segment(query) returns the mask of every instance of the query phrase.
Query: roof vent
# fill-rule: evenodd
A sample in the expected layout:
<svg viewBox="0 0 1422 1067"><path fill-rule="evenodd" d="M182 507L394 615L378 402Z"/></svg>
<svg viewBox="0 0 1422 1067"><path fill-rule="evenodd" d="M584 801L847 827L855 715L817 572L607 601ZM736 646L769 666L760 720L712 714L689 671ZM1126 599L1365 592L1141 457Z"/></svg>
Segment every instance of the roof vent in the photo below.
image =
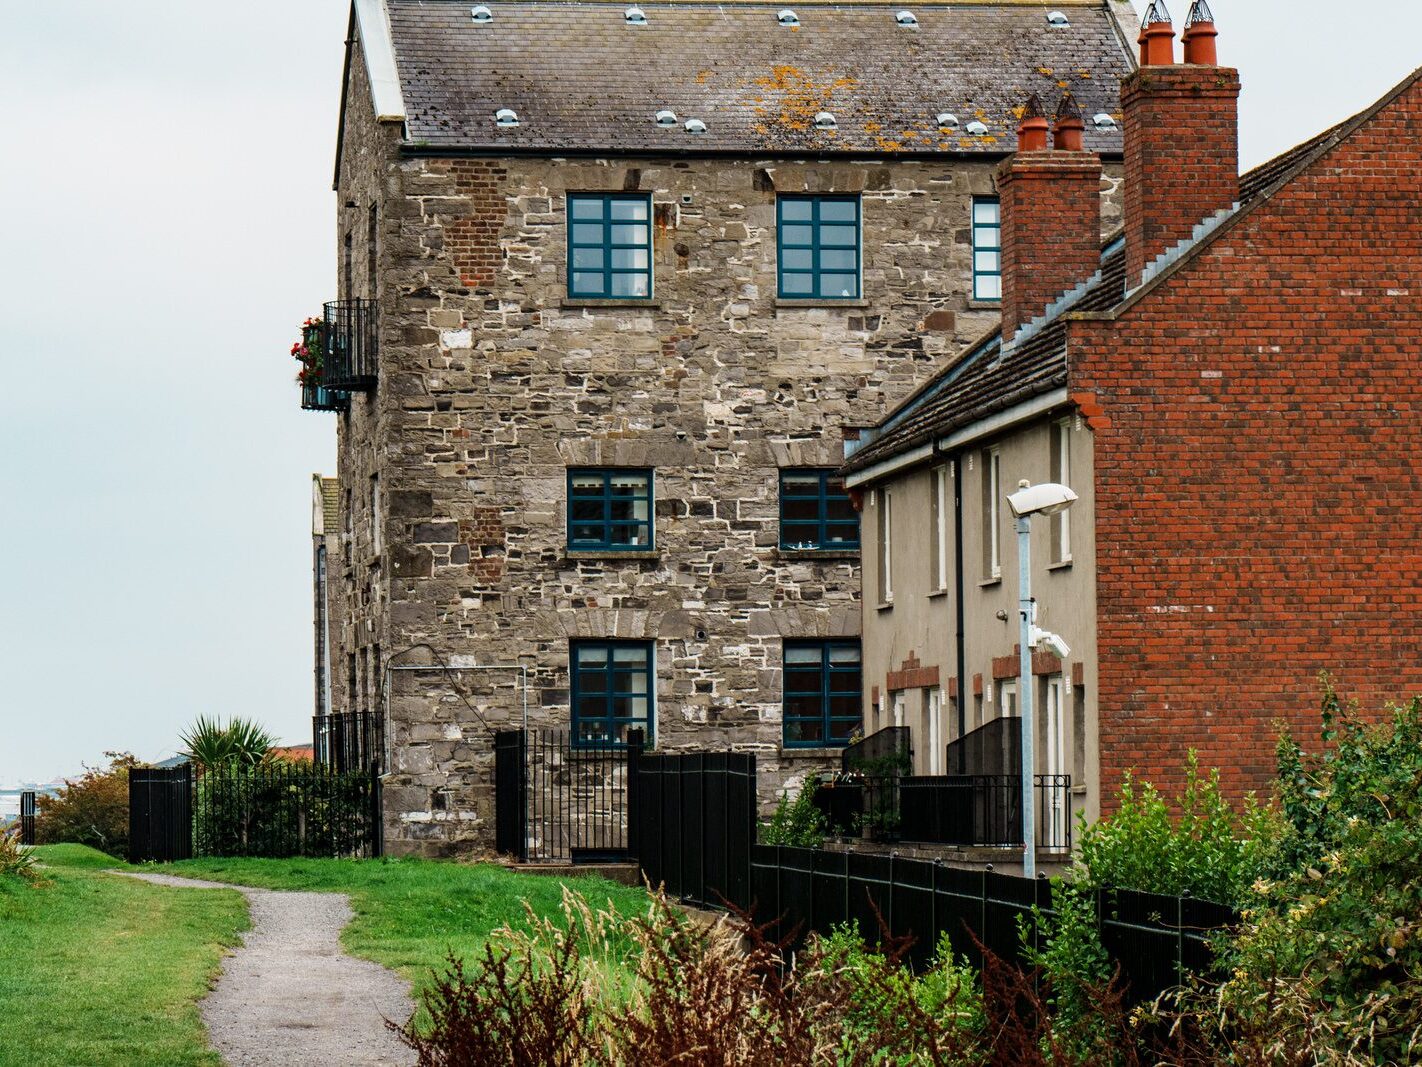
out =
<svg viewBox="0 0 1422 1067"><path fill-rule="evenodd" d="M816 128L821 129L837 129L837 121L834 115L828 112L821 112L816 114L814 121Z"/></svg>
<svg viewBox="0 0 1422 1067"><path fill-rule="evenodd" d="M1048 13L1046 17L1050 26L1069 26L1070 22L1068 16L1060 10L1054 10Z"/></svg>
<svg viewBox="0 0 1422 1067"><path fill-rule="evenodd" d="M915 14L908 10L899 10L895 16L896 22L900 27L916 28L918 25L918 20Z"/></svg>
<svg viewBox="0 0 1422 1067"><path fill-rule="evenodd" d="M678 119L674 111L664 109L656 112L654 120L658 126L667 127L671 127L677 125Z"/></svg>
<svg viewBox="0 0 1422 1067"><path fill-rule="evenodd" d="M800 21L797 15L793 10L787 8L779 11L777 18L780 25L785 26L798 26Z"/></svg>
<svg viewBox="0 0 1422 1067"><path fill-rule="evenodd" d="M936 119L937 125L941 128L957 128L960 124L960 120L955 114L947 112L937 114Z"/></svg>
<svg viewBox="0 0 1422 1067"><path fill-rule="evenodd" d="M475 23L486 24L492 21L493 17L490 8L484 5L481 5L471 8L471 17Z"/></svg>
<svg viewBox="0 0 1422 1067"><path fill-rule="evenodd" d="M514 110L507 108L501 108L495 112L495 122L500 127L507 128L516 127L520 125L519 117Z"/></svg>
<svg viewBox="0 0 1422 1067"><path fill-rule="evenodd" d="M1117 123L1114 117L1107 113L1102 112L1093 116L1093 124L1099 128L1115 128Z"/></svg>
<svg viewBox="0 0 1422 1067"><path fill-rule="evenodd" d="M707 126L701 119L691 118L684 125L686 132L693 135L704 135L707 131Z"/></svg>
<svg viewBox="0 0 1422 1067"><path fill-rule="evenodd" d="M624 14L625 21L628 25L637 26L646 26L648 23L647 17L640 7L632 6L627 8Z"/></svg>
<svg viewBox="0 0 1422 1067"><path fill-rule="evenodd" d="M976 120L969 123L966 128L966 131L973 136L984 136L988 134L989 130L986 124Z"/></svg>

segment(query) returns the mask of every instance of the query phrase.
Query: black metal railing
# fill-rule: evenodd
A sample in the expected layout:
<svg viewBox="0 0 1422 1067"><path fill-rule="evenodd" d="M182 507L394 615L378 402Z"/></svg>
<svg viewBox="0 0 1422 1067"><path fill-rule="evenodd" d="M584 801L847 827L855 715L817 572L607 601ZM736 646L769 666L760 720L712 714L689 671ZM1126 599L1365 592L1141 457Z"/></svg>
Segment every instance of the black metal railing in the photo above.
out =
<svg viewBox="0 0 1422 1067"><path fill-rule="evenodd" d="M326 350L324 360L324 384L327 389L348 392L374 389L378 379L378 352L375 302L365 298L329 302L324 305Z"/></svg>
<svg viewBox="0 0 1422 1067"><path fill-rule="evenodd" d="M636 794L637 763L643 747L643 731L632 730L625 745L578 743L567 730L502 730L495 737L496 835L502 850L527 863L591 863L624 861L632 855L630 808Z"/></svg>
<svg viewBox="0 0 1422 1067"><path fill-rule="evenodd" d="M899 834L900 804L898 785L901 779L912 772L911 729L905 726L886 727L847 746L841 755L841 782L837 785L858 784L862 790L853 832L863 832L877 840L894 840ZM850 808L841 802L839 812L831 813L831 820L838 818ZM841 825L837 832L846 832Z"/></svg>
<svg viewBox="0 0 1422 1067"><path fill-rule="evenodd" d="M328 388L324 385L304 382L301 385L301 406L302 410L323 411L344 411L348 405L348 394Z"/></svg>
<svg viewBox="0 0 1422 1067"><path fill-rule="evenodd" d="M319 765L340 772L364 771L375 767L378 772L384 769L384 747L383 724L379 714L359 712L355 713L340 713L313 717L313 743L314 761Z"/></svg>
<svg viewBox="0 0 1422 1067"><path fill-rule="evenodd" d="M1004 716L991 720L947 745L947 769L949 774L966 775L1014 775L1021 772L1021 718Z"/></svg>
<svg viewBox="0 0 1422 1067"><path fill-rule="evenodd" d="M301 406L304 410L327 411L344 411L348 405L348 394L329 387L329 331L324 320L313 320L302 329L302 340L303 352L308 354L302 357L302 371L299 378L301 389Z"/></svg>
<svg viewBox="0 0 1422 1067"><path fill-rule="evenodd" d="M887 773L907 774L911 769L911 729L905 726L897 726L882 729L846 746L841 755L841 770L844 775L881 775Z"/></svg>
<svg viewBox="0 0 1422 1067"><path fill-rule="evenodd" d="M381 793L379 777L369 769L344 771L283 762L247 767L232 766L206 769L196 776L192 789L192 848L195 855L215 856L368 858L381 855Z"/></svg>
<svg viewBox="0 0 1422 1067"><path fill-rule="evenodd" d="M37 800L35 791L23 791L20 797L20 841L22 845L32 846L36 844L37 824Z"/></svg>
<svg viewBox="0 0 1422 1067"><path fill-rule="evenodd" d="M900 837L903 841L953 845L963 847L1021 847L1023 842L1022 781L1017 775L952 775L902 778L898 783L900 803ZM1067 775L1036 775L1034 780L1036 845L1039 850L1066 851L1071 850L1071 777Z"/></svg>

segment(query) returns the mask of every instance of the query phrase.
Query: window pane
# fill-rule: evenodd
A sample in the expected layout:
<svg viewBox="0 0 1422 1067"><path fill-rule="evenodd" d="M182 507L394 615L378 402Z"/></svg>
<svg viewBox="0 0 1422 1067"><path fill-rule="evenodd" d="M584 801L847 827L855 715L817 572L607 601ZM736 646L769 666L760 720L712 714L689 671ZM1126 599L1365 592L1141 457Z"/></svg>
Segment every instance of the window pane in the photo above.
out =
<svg viewBox="0 0 1422 1067"><path fill-rule="evenodd" d="M585 295L602 295L606 292L605 285L605 276L601 273L581 273L575 272L572 276L571 286L575 293Z"/></svg>
<svg viewBox="0 0 1422 1067"><path fill-rule="evenodd" d="M821 294L828 297L856 297L858 293L858 280L856 275L850 274L824 274L821 281Z"/></svg>
<svg viewBox="0 0 1422 1067"><path fill-rule="evenodd" d="M831 665L844 665L848 664L857 665L861 662L861 651L858 647L850 646L834 646L830 648L829 658Z"/></svg>
<svg viewBox="0 0 1422 1067"><path fill-rule="evenodd" d="M800 295L811 295L813 291L813 276L809 274L799 274L787 273L782 275L781 290L784 294L793 296Z"/></svg>
<svg viewBox="0 0 1422 1067"><path fill-rule="evenodd" d="M648 489L648 477L645 473L620 471L612 473L609 480L613 496L647 495Z"/></svg>
<svg viewBox="0 0 1422 1067"><path fill-rule="evenodd" d="M580 269L602 270L604 264L604 253L602 248L575 248L573 252L573 268Z"/></svg>
<svg viewBox="0 0 1422 1067"><path fill-rule="evenodd" d="M640 696L622 696L614 697L612 702L614 715L620 719L646 720L647 716L647 697Z"/></svg>
<svg viewBox="0 0 1422 1067"><path fill-rule="evenodd" d="M586 743L606 742L611 739L607 722L603 720L581 720L579 724L578 737L581 742Z"/></svg>
<svg viewBox="0 0 1422 1067"><path fill-rule="evenodd" d="M808 246L812 244L814 231L811 225L787 225L782 226L780 238L782 244Z"/></svg>
<svg viewBox="0 0 1422 1067"><path fill-rule="evenodd" d="M979 272L996 273L1000 271L1000 254L995 251L979 251L974 254L974 269Z"/></svg>
<svg viewBox="0 0 1422 1067"><path fill-rule="evenodd" d="M981 276L976 280L975 292L978 299L1001 299L1001 278L996 276Z"/></svg>
<svg viewBox="0 0 1422 1067"><path fill-rule="evenodd" d="M599 219L603 217L603 197L579 197L571 199L571 212L574 219Z"/></svg>
<svg viewBox="0 0 1422 1067"><path fill-rule="evenodd" d="M974 203L973 213L974 221L980 223L997 223L999 219L1000 204L996 201L986 200L979 200Z"/></svg>
<svg viewBox="0 0 1422 1067"><path fill-rule="evenodd" d="M857 204L854 200L821 200L819 215L821 221L844 221L853 222L857 221Z"/></svg>
<svg viewBox="0 0 1422 1067"><path fill-rule="evenodd" d="M624 646L620 645L614 647L614 660L619 665L633 665L645 668L648 662L648 651L645 647L637 646Z"/></svg>
<svg viewBox="0 0 1422 1067"><path fill-rule="evenodd" d="M579 223L572 226L572 243L577 244L588 244L601 246L604 239L604 227L600 224L585 224Z"/></svg>
<svg viewBox="0 0 1422 1067"><path fill-rule="evenodd" d="M603 517L603 503L602 499L591 500L575 498L572 503L571 511L574 521L591 522L600 522Z"/></svg>
<svg viewBox="0 0 1422 1067"><path fill-rule="evenodd" d="M609 534L610 543L615 545L637 547L643 547L648 544L646 527L641 525L624 525L612 525Z"/></svg>
<svg viewBox="0 0 1422 1067"><path fill-rule="evenodd" d="M858 241L858 230L856 226L850 225L821 225L820 230L820 245L825 246L856 247Z"/></svg>
<svg viewBox="0 0 1422 1067"><path fill-rule="evenodd" d="M647 249L643 248L618 248L611 251L611 267L618 269L629 269L644 270L648 267L649 257Z"/></svg>
<svg viewBox="0 0 1422 1067"><path fill-rule="evenodd" d="M813 266L813 252L809 249L792 249L788 248L781 251L781 268L797 270L810 270Z"/></svg>
<svg viewBox="0 0 1422 1067"><path fill-rule="evenodd" d="M648 217L648 206L645 200L615 199L610 202L610 217L614 220L626 220L645 221Z"/></svg>
<svg viewBox="0 0 1422 1067"><path fill-rule="evenodd" d="M575 660L580 667L603 665L607 663L607 648L602 646L577 646Z"/></svg>
<svg viewBox="0 0 1422 1067"><path fill-rule="evenodd" d="M572 491L576 495L601 495L603 488L603 475L592 473L580 473L572 475L571 480Z"/></svg>
<svg viewBox="0 0 1422 1067"><path fill-rule="evenodd" d="M648 278L646 274L613 274L611 292L613 296L640 297L645 297L649 295Z"/></svg>
<svg viewBox="0 0 1422 1067"><path fill-rule="evenodd" d="M1001 241L1001 234L998 228L977 227L973 230L975 247L981 249L996 249L1000 247Z"/></svg>
<svg viewBox="0 0 1422 1067"><path fill-rule="evenodd" d="M835 719L830 724L830 739L837 742L846 742L860 725L860 718L856 717L848 720Z"/></svg>
<svg viewBox="0 0 1422 1067"><path fill-rule="evenodd" d="M785 723L785 739L787 743L796 744L807 744L821 742L824 737L824 728L822 723L818 721L795 721Z"/></svg>
<svg viewBox="0 0 1422 1067"><path fill-rule="evenodd" d="M857 523L832 523L826 525L826 543L845 544L857 544L859 540L859 528Z"/></svg>
<svg viewBox="0 0 1422 1067"><path fill-rule="evenodd" d="M820 262L821 269L832 270L853 271L857 269L857 252L853 250L832 250L826 249L821 253Z"/></svg>
<svg viewBox="0 0 1422 1067"><path fill-rule="evenodd" d="M786 221L807 221L812 219L813 202L808 199L785 198L780 200L781 218Z"/></svg>
<svg viewBox="0 0 1422 1067"><path fill-rule="evenodd" d="M818 473L790 473L786 472L781 475L782 493L818 497L820 490L821 481Z"/></svg>
<svg viewBox="0 0 1422 1067"><path fill-rule="evenodd" d="M647 226L638 224L616 224L611 227L611 237L612 243L620 245L645 245L647 241Z"/></svg>
<svg viewBox="0 0 1422 1067"><path fill-rule="evenodd" d="M782 517L787 520L817 521L819 516L819 504L817 500L786 499L782 503Z"/></svg>

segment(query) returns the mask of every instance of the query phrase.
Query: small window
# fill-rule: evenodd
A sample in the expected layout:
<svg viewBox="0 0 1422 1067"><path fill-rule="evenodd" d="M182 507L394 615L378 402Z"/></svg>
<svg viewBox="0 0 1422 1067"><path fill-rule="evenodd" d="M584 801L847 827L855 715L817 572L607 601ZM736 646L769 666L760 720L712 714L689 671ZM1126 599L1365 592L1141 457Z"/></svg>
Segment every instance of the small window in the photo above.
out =
<svg viewBox="0 0 1422 1067"><path fill-rule="evenodd" d="M653 287L650 198L645 194L569 194L568 199L568 293L572 298L650 300Z"/></svg>
<svg viewBox="0 0 1422 1067"><path fill-rule="evenodd" d="M654 699L653 670L654 653L650 642L620 642L578 641L570 644L570 661L573 740L576 747L626 746L630 730L642 729L645 744L651 746Z"/></svg>
<svg viewBox="0 0 1422 1067"><path fill-rule="evenodd" d="M1051 429L1051 458L1052 480L1059 484L1071 486L1070 446L1072 433L1072 423L1069 418L1055 423ZM1051 558L1054 563L1066 563L1072 560L1071 529L1071 508L1051 517Z"/></svg>
<svg viewBox="0 0 1422 1067"><path fill-rule="evenodd" d="M1013 679L1001 682L998 690L999 698L999 709L1000 717L1007 718L1015 718L1018 714L1017 687L1017 680Z"/></svg>
<svg viewBox="0 0 1422 1067"><path fill-rule="evenodd" d="M879 600L879 604L891 604L893 599L892 564L892 493L887 489L877 490L876 524L877 538L877 571Z"/></svg>
<svg viewBox="0 0 1422 1067"><path fill-rule="evenodd" d="M948 497L949 483L949 468L944 466L931 470L931 541L930 545L931 565L930 591L939 592L946 590L948 585L948 550L949 534L948 525L951 507Z"/></svg>
<svg viewBox="0 0 1422 1067"><path fill-rule="evenodd" d="M813 642L787 641L784 650L784 743L786 747L844 746L862 723L862 671L860 643L848 641Z"/></svg>
<svg viewBox="0 0 1422 1067"><path fill-rule="evenodd" d="M859 517L850 500L842 478L832 470L801 469L780 471L780 547L787 550L854 550L860 547Z"/></svg>
<svg viewBox="0 0 1422 1067"><path fill-rule="evenodd" d="M928 775L939 775L943 773L946 760L946 745L944 741L944 711L941 687L923 689L922 696L923 715L925 720L923 734L927 737L929 753L927 763Z"/></svg>
<svg viewBox="0 0 1422 1067"><path fill-rule="evenodd" d="M857 299L860 295L860 199L856 196L780 196L778 202L779 296L788 299Z"/></svg>
<svg viewBox="0 0 1422 1067"><path fill-rule="evenodd" d="M984 451L982 480L983 490L983 538L984 576L987 581L1001 579L1001 508L1000 451L997 447Z"/></svg>
<svg viewBox="0 0 1422 1067"><path fill-rule="evenodd" d="M624 469L580 469L568 471L568 547L575 550L630 551L635 550L645 551L653 549L652 504L652 472L648 470Z"/></svg>
<svg viewBox="0 0 1422 1067"><path fill-rule="evenodd" d="M1001 266L1001 230L1000 203L997 198L975 198L972 205L973 265L973 299L993 301L1000 300L1002 295Z"/></svg>
<svg viewBox="0 0 1422 1067"><path fill-rule="evenodd" d="M371 530L371 548L373 554L378 555L382 549L382 519L380 505L380 491L378 474L371 474L369 482Z"/></svg>

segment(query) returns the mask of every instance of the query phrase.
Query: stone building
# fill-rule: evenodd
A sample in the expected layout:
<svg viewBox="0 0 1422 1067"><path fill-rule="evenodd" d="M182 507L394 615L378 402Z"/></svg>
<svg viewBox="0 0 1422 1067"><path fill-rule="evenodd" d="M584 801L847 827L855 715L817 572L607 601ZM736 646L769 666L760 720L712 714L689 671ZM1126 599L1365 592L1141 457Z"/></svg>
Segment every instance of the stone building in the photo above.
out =
<svg viewBox="0 0 1422 1067"><path fill-rule="evenodd" d="M491 842L491 727L561 726L590 741L643 726L656 747L756 750L763 793L831 759L861 722L858 518L837 475L849 426L901 399L998 320L1001 293L995 169L1011 150L1026 95L1072 93L1087 117L1086 142L1105 162L1098 233L1121 223L1118 82L1133 66L1134 19L1125 0L975 3L798 5L679 3L636 8L587 3L357 0L352 10L337 163L340 291L327 358L338 403L342 616L332 624L332 706L378 715L385 731L388 848L429 853Z"/></svg>
<svg viewBox="0 0 1422 1067"><path fill-rule="evenodd" d="M1129 769L1169 789L1180 786L1189 748L1236 793L1264 787L1272 774L1277 723L1316 741L1319 670L1327 670L1369 710L1422 690L1417 621L1422 604L1422 558L1416 533L1422 478L1415 428L1422 408L1418 371L1422 281L1422 83L1417 72L1367 111L1241 177L1237 149L1238 71L1215 65L1213 27L1196 7L1185 33L1185 63L1175 64L1169 21L1147 23L1148 62L1124 80L1125 227L1100 245L1091 151L1047 149L1045 120L1024 123L1023 150L1003 165L1004 321L867 432L846 466L848 484L864 496L865 568L863 651L871 726L901 719L931 743L916 746L920 771L1017 772L1010 738L1020 730L1017 553L1007 497L1021 481L1068 483L1081 497L1067 513L1032 524L1032 585L1043 628L1061 634L1072 649L1065 661L1042 650L1033 655L1036 772L1072 774L1075 808L1096 815Z"/></svg>

